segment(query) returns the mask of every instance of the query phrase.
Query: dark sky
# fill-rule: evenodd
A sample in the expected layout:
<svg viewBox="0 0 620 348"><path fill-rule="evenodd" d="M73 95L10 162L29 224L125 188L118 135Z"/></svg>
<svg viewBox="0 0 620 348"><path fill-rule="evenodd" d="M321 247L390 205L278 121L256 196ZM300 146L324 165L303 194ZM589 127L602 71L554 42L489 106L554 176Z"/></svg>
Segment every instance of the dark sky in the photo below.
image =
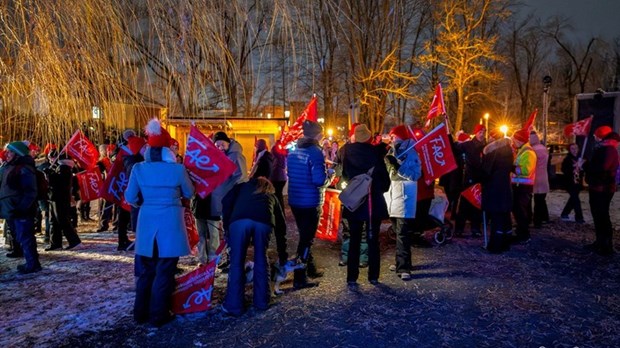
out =
<svg viewBox="0 0 620 348"><path fill-rule="evenodd" d="M525 5L519 12L525 13L534 12L543 19L556 15L561 15L569 19L574 29L574 34L580 39L586 40L593 36L599 36L604 39L610 41L615 38L620 38L620 0L521 0Z"/></svg>

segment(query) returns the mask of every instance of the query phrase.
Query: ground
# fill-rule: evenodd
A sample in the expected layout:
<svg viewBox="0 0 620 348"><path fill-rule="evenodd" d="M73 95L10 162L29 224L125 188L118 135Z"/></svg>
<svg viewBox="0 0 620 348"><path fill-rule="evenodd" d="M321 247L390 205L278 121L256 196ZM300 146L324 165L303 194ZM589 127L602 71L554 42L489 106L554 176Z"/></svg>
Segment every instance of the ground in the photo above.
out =
<svg viewBox="0 0 620 348"><path fill-rule="evenodd" d="M387 269L394 259L394 244L383 231L382 244L381 285L375 286L368 283L362 270L359 289L352 291L345 286L345 268L338 266L339 245L321 241L315 244L315 255L326 271L317 288L291 292L291 282L283 283L284 294L276 298L272 307L263 312L252 309L238 319L224 316L219 306L225 291L225 275L217 279L213 311L178 317L175 321L159 329L133 323L131 313L134 294L133 253L115 251L116 235L112 233L94 233L95 223L80 225L80 233L84 246L78 251L46 252L39 248L44 271L31 275L18 275L15 269L19 261L0 256L0 347L187 347L216 346L277 347L316 346L379 347L392 346L415 347L615 347L620 345L620 256L602 257L584 251L583 244L592 240L594 234L589 211L585 212L587 224L559 221L559 213L568 195L557 190L549 195L548 201L553 223L532 231L533 239L529 244L516 246L502 255L490 255L481 248L482 238L454 238L447 245L413 249L414 272L412 281L403 282ZM611 210L616 228L620 227L620 195L616 194ZM295 228L288 210L290 250L295 246ZM196 266L192 256L181 259L181 267L189 271ZM581 196L587 209L587 194ZM251 288L247 288L247 298L251 300Z"/></svg>

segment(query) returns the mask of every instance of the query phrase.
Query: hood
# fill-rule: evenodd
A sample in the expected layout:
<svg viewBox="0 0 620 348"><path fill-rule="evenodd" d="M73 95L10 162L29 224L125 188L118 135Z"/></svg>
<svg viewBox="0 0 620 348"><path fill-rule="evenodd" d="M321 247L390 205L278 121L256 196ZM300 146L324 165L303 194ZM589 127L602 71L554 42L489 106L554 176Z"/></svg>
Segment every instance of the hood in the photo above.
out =
<svg viewBox="0 0 620 348"><path fill-rule="evenodd" d="M243 149L240 143L233 139L232 138L228 149L226 152L226 155L229 156L230 154L237 153L242 153L243 151Z"/></svg>
<svg viewBox="0 0 620 348"><path fill-rule="evenodd" d="M147 162L159 162L176 163L176 156L170 148L166 147L152 147L147 144L143 159Z"/></svg>
<svg viewBox="0 0 620 348"><path fill-rule="evenodd" d="M496 140L485 146L483 150L483 154L487 154L506 146L510 147L512 145L511 142L510 138L501 138L497 140Z"/></svg>

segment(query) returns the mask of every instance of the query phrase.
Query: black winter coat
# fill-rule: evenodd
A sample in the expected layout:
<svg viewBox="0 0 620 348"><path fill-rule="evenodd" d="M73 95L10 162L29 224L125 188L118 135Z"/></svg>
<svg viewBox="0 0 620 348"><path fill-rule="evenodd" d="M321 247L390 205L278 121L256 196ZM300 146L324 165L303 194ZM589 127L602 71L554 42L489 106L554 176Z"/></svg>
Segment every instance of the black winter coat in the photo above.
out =
<svg viewBox="0 0 620 348"><path fill-rule="evenodd" d="M481 179L480 175L482 166L482 154L485 144L479 141L475 137L474 139L460 143L454 144L462 155L463 161L463 188L466 188L476 183L479 183Z"/></svg>
<svg viewBox="0 0 620 348"><path fill-rule="evenodd" d="M0 218L8 219L23 218L34 218L37 211L37 187L34 160L29 156L19 156L3 167L2 166L0 181Z"/></svg>
<svg viewBox="0 0 620 348"><path fill-rule="evenodd" d="M578 157L574 156L569 152L564 159L562 163L561 168L563 175L563 184L565 189L570 191L575 189L579 190L583 188L583 179L584 173L583 169L579 170L578 178L575 178L574 165L578 161Z"/></svg>
<svg viewBox="0 0 620 348"><path fill-rule="evenodd" d="M602 141L595 145L590 162L586 164L586 180L589 186L589 191L604 192L616 192L616 184L615 177L619 163L619 157L617 148L620 137L613 132Z"/></svg>
<svg viewBox="0 0 620 348"><path fill-rule="evenodd" d="M481 176L482 196L482 209L487 212L492 212L505 213L512 211L512 197L511 174L513 163L513 155L509 138L503 138L489 144L485 147L483 152Z"/></svg>

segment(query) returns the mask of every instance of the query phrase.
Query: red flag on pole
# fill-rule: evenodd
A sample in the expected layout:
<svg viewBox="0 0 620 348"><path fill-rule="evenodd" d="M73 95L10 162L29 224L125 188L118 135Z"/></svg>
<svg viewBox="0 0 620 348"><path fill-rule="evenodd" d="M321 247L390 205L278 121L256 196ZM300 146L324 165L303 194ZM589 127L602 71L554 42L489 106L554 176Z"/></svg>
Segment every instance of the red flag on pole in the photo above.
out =
<svg viewBox="0 0 620 348"><path fill-rule="evenodd" d="M533 125L535 121L537 115L538 109L535 109L530 115L526 121L526 122L524 125L523 129L530 131L533 129Z"/></svg>
<svg viewBox="0 0 620 348"><path fill-rule="evenodd" d="M430 120L435 117L445 114L445 106L443 98L443 94L441 84L438 84L435 90L435 93L432 100L430 108L427 114L425 127L428 127L430 124Z"/></svg>
<svg viewBox="0 0 620 348"><path fill-rule="evenodd" d="M429 183L435 179L457 168L457 165L449 141L445 123L442 123L417 142L414 147L420 156L423 169L423 177L425 182Z"/></svg>
<svg viewBox="0 0 620 348"><path fill-rule="evenodd" d="M185 155L183 163L187 169L196 189L196 193L203 199L227 179L238 168L223 152L216 148L212 141L199 131L196 126L192 125L190 131L187 142Z"/></svg>
<svg viewBox="0 0 620 348"><path fill-rule="evenodd" d="M568 125L564 128L564 132L565 136L569 137L574 135L575 136L589 136L593 116L590 117Z"/></svg>
<svg viewBox="0 0 620 348"><path fill-rule="evenodd" d="M100 196L107 201L112 202L120 206L127 211L130 211L130 207L124 198L124 194L129 182L129 177L126 175L123 160L119 157L113 163L111 168L107 174L106 172L106 178L100 192Z"/></svg>
<svg viewBox="0 0 620 348"><path fill-rule="evenodd" d="M102 178L101 171L96 167L77 173L76 177L78 181L79 187L80 199L82 202L86 202L91 201L100 197L100 193L104 183Z"/></svg>
<svg viewBox="0 0 620 348"><path fill-rule="evenodd" d="M297 140L303 136L303 132L302 127L304 120L310 120L316 122L318 113L317 108L317 97L313 96L309 103L307 105L304 111L297 119L289 128L287 132L283 130L280 140L280 148L284 149L292 142Z"/></svg>
<svg viewBox="0 0 620 348"><path fill-rule="evenodd" d="M481 185L482 184L478 183L471 186L462 192L461 195L466 199L475 207L478 209L481 209Z"/></svg>
<svg viewBox="0 0 620 348"><path fill-rule="evenodd" d="M61 153L65 151L72 158L79 163L82 168L87 169L94 167L97 163L99 154L97 149L93 143L78 129L72 136Z"/></svg>

